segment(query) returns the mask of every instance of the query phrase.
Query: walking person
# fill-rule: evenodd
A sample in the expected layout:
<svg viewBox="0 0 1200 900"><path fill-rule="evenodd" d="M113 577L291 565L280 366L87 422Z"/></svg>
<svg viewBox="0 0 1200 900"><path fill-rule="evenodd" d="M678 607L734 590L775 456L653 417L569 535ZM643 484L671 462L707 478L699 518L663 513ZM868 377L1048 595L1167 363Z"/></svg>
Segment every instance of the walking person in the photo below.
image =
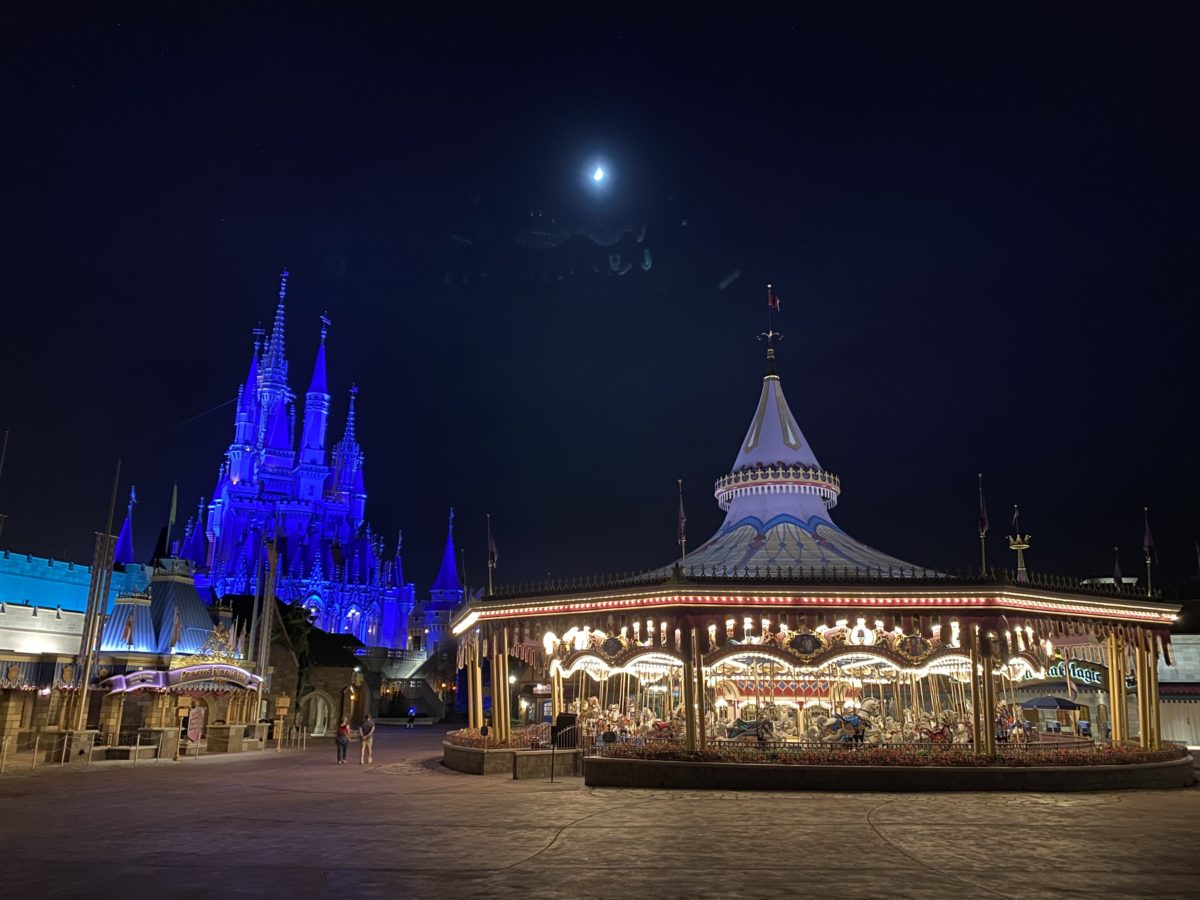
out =
<svg viewBox="0 0 1200 900"><path fill-rule="evenodd" d="M339 765L345 764L350 737L350 727L347 719L343 716L337 729L335 740L335 744L337 752L337 761Z"/></svg>
<svg viewBox="0 0 1200 900"><path fill-rule="evenodd" d="M415 710L411 708L408 712L407 723L407 728L411 730L414 726L415 718Z"/></svg>
<svg viewBox="0 0 1200 900"><path fill-rule="evenodd" d="M360 765L373 763L373 737L375 728L375 724L368 713L359 728L361 742Z"/></svg>

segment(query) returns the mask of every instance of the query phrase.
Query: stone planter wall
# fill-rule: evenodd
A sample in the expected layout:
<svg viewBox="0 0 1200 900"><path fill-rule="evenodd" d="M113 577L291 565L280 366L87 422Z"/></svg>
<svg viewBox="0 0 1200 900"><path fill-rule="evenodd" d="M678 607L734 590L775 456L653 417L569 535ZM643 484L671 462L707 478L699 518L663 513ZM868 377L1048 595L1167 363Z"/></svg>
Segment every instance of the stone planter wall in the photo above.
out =
<svg viewBox="0 0 1200 900"><path fill-rule="evenodd" d="M512 778L517 779L549 779L551 772L551 750L539 750L537 751L515 751L513 755ZM553 755L554 776L578 776L582 773L581 769L582 751L576 750L556 750Z"/></svg>
<svg viewBox="0 0 1200 900"><path fill-rule="evenodd" d="M462 746L443 741L443 765L454 770L470 774L484 775L495 774L513 774L513 750L509 749L486 750Z"/></svg>
<svg viewBox="0 0 1200 900"><path fill-rule="evenodd" d="M589 786L682 789L860 791L909 792L982 791L1058 792L1184 788L1196 782L1191 755L1177 760L1127 765L1041 767L922 767L812 766L664 761L589 757L583 761L584 783Z"/></svg>

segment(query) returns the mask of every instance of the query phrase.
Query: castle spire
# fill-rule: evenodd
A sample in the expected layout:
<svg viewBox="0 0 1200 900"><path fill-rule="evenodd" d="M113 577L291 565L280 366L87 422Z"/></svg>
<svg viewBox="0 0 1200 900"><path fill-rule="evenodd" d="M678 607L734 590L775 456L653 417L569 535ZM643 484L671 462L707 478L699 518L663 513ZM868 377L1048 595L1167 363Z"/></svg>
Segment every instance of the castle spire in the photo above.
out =
<svg viewBox="0 0 1200 900"><path fill-rule="evenodd" d="M448 531L442 559L438 574L432 586L431 591L435 603L440 600L457 602L461 595L462 588L458 573L453 534L454 508L450 507Z"/></svg>
<svg viewBox="0 0 1200 900"><path fill-rule="evenodd" d="M328 326L332 323L324 312L320 318L322 325L320 333L320 342L309 387L307 392L309 395L316 394L328 394L326 372L325 346Z"/></svg>
<svg viewBox="0 0 1200 900"><path fill-rule="evenodd" d="M356 397L358 390L357 385L352 383L349 393L349 402L346 422L344 434L342 441L347 447L357 444L355 429L356 416L355 411Z"/></svg>
<svg viewBox="0 0 1200 900"><path fill-rule="evenodd" d="M320 318L321 323L320 340L312 375L305 400L303 429L300 442L301 462L311 465L320 466L325 465L325 445L330 398L327 386L326 357L325 346L327 331L330 321L324 313Z"/></svg>
<svg viewBox="0 0 1200 900"><path fill-rule="evenodd" d="M278 300L273 326L262 357L262 386L265 392L270 392L273 400L287 393L287 364L285 350L285 304L289 274L286 268L281 273Z"/></svg>

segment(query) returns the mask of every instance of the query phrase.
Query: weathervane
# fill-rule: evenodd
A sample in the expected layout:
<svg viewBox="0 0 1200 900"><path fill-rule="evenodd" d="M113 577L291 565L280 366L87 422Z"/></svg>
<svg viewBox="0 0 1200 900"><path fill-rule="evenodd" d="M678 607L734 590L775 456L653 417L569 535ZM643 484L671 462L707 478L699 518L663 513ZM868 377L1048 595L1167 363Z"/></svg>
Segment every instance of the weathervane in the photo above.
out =
<svg viewBox="0 0 1200 900"><path fill-rule="evenodd" d="M1018 505L1014 504L1014 510L1012 524L1015 535L1008 535L1009 548L1017 553L1017 581L1026 584L1029 580L1024 557L1024 551L1030 548L1031 534L1022 535L1020 530Z"/></svg>
<svg viewBox="0 0 1200 900"><path fill-rule="evenodd" d="M328 328L331 324L331 320L329 318L326 310L321 314L320 319L322 324L321 333L321 343L324 344Z"/></svg>
<svg viewBox="0 0 1200 900"><path fill-rule="evenodd" d="M771 284L767 284L768 304L768 328L766 332L762 333L757 337L760 340L766 339L769 349L773 340L782 340L783 336L782 334L773 330L772 323L772 313L780 310L780 301Z"/></svg>

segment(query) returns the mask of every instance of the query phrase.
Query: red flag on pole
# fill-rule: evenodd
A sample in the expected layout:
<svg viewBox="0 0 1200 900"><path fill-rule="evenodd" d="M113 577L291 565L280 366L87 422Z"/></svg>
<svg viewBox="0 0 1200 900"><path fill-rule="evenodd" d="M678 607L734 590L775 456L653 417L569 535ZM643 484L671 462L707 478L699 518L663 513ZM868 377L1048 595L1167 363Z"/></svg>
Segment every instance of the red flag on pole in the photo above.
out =
<svg viewBox="0 0 1200 900"><path fill-rule="evenodd" d="M780 300L777 294L771 285L768 285L768 304L769 308L775 311L780 311Z"/></svg>
<svg viewBox="0 0 1200 900"><path fill-rule="evenodd" d="M982 473L979 476L979 525L978 523L979 533L981 538L987 535L989 528L989 522L985 497L982 485Z"/></svg>

